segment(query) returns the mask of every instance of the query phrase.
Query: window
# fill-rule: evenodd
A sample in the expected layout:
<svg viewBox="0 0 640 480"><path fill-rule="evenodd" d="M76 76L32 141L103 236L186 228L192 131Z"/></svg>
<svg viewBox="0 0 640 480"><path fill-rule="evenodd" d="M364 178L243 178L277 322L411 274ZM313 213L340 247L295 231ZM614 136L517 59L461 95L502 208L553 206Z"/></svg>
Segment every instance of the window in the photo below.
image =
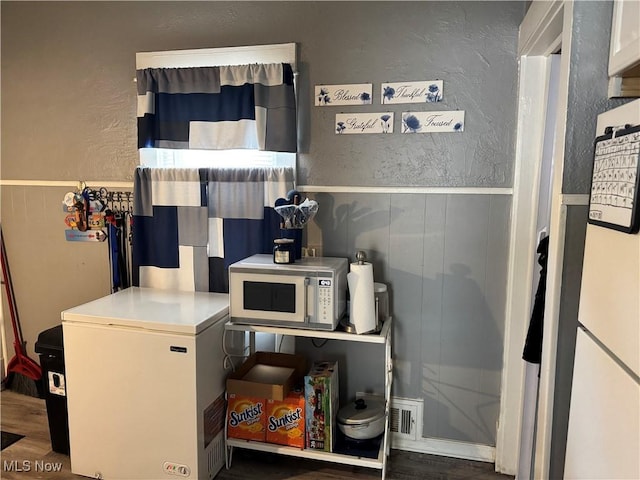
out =
<svg viewBox="0 0 640 480"><path fill-rule="evenodd" d="M176 149L141 148L139 152L141 166L154 167L181 167L192 168L215 167L225 168L232 167L274 167L283 166L296 168L296 153L269 152L254 150L198 150Z"/></svg>
<svg viewBox="0 0 640 480"><path fill-rule="evenodd" d="M296 59L296 43L283 44L171 51L136 53L136 69L157 68L205 67L207 66L242 65L256 63L290 63L295 74L297 70ZM139 148L140 165L152 167L243 167L288 166L296 168L296 153L271 152L247 149L237 150L206 150L155 148Z"/></svg>

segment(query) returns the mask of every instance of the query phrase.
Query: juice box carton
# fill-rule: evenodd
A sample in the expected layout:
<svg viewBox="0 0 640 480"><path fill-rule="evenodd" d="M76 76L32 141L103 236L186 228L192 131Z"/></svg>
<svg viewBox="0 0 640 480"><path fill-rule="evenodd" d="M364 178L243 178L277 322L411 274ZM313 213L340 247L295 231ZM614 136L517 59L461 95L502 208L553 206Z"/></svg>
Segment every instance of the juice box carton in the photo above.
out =
<svg viewBox="0 0 640 480"><path fill-rule="evenodd" d="M305 448L321 450L328 452L332 452L335 446L336 436L336 419L339 403L338 363L334 361L314 362L304 379L305 389L305 400L306 434Z"/></svg>
<svg viewBox="0 0 640 480"><path fill-rule="evenodd" d="M228 437L248 440L260 441L264 442L266 439L266 400L262 398L251 397L234 394L228 394L227 419L227 433Z"/></svg>
<svg viewBox="0 0 640 480"><path fill-rule="evenodd" d="M267 406L266 442L271 443L301 448L305 447L305 398L303 388L299 387L291 391L287 397L282 401L267 399Z"/></svg>

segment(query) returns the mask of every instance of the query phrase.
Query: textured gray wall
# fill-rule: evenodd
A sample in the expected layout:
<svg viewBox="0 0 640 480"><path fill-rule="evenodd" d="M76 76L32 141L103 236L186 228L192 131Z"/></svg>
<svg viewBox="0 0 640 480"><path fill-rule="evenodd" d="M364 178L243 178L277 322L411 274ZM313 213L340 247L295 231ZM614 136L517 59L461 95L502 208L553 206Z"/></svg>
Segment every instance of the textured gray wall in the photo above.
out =
<svg viewBox="0 0 640 480"><path fill-rule="evenodd" d="M131 181L137 164L134 73L136 52L294 42L299 45L301 152L297 183L310 185L511 187L512 183L517 91L516 34L527 3L523 2L2 2L1 7L2 123L2 180ZM506 265L510 197L485 195L317 194L322 210L309 234L310 240L322 244L326 255L352 256L357 248L369 251L379 280L390 284L396 326L394 349L397 360L395 394L425 398L425 435L494 445L500 386ZM61 203L66 187L3 187L2 191L2 224L9 253L17 299L30 355L38 332L59 323L60 310L109 293L107 245L65 243ZM441 104L412 106L413 110L465 109L465 133L400 135L399 114L411 105L394 105L397 131L392 135L337 136L333 133L334 115L341 111L379 111L380 82L443 79L445 99ZM316 83L370 83L374 84L374 104L368 107L313 108L312 89ZM351 361L345 369L345 397L361 387L379 389L374 373L360 376L361 367ZM375 351L362 353L369 363Z"/></svg>
<svg viewBox="0 0 640 480"><path fill-rule="evenodd" d="M326 185L464 186L508 187L512 185L517 91L517 66L515 52L517 44L517 28L524 13L524 4L472 2L367 2L338 7L339 14L331 14L330 3L320 2L314 15L314 29L325 30L325 35L312 42L302 44L302 60L308 69L309 93L301 89L302 96L310 98L315 84L373 83L373 104L360 107L312 108L310 113L303 112L303 119L310 118L309 136L313 141L300 157L298 179L301 184ZM400 135L400 112L411 110L459 110L465 110L465 131L463 135L441 134ZM444 80L444 101L434 104L380 106L380 84L385 81ZM395 112L395 133L391 135L360 135L336 136L334 128L334 113L358 111L388 111Z"/></svg>
<svg viewBox="0 0 640 480"><path fill-rule="evenodd" d="M2 2L2 69L7 78L3 83L2 116L13 120L4 127L3 158L20 158L22 162L7 161L3 174L6 178L41 178L65 180L71 178L130 179L136 163L134 83L135 52L142 51L289 42L294 41L300 45L300 107L303 151L299 163L299 184L332 185L511 186L517 71L516 54L517 28L526 8L523 2L247 2ZM463 135L407 135L342 136L337 139L333 127L335 115L341 108L311 108L313 85L324 83L374 83L374 105L360 107L361 112L380 110L380 82L443 79L444 101L434 105L393 105L392 110L466 110L466 128ZM47 145L47 158L42 157L41 146Z"/></svg>
<svg viewBox="0 0 640 480"><path fill-rule="evenodd" d="M629 99L609 99L607 95L608 85L608 67L609 47L613 2L609 1L573 2L573 24L569 79L563 184L562 194L588 194L590 189L597 115L627 102Z"/></svg>

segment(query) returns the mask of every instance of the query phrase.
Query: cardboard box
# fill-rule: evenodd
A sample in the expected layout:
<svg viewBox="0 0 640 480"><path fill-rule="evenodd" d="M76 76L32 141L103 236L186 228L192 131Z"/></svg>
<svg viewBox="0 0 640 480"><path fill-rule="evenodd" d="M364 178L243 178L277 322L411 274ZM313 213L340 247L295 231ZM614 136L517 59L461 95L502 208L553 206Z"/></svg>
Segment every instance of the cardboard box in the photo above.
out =
<svg viewBox="0 0 640 480"><path fill-rule="evenodd" d="M315 362L304 379L305 388L306 418L306 437L305 448L332 452L335 446L336 438L336 419L339 406L339 393L338 366L337 362Z"/></svg>
<svg viewBox="0 0 640 480"><path fill-rule="evenodd" d="M227 393L251 397L283 401L293 386L300 382L306 370L306 358L301 355L266 352L257 352L252 355L234 372L228 375L226 383Z"/></svg>
<svg viewBox="0 0 640 480"><path fill-rule="evenodd" d="M233 394L228 394L227 419L227 436L230 438L236 438L248 440L260 441L264 442L266 439L266 400L263 398L256 398Z"/></svg>
<svg viewBox="0 0 640 480"><path fill-rule="evenodd" d="M301 386L291 391L287 397L282 401L272 400L267 400L266 442L270 443L301 448L305 447L305 399L303 387Z"/></svg>

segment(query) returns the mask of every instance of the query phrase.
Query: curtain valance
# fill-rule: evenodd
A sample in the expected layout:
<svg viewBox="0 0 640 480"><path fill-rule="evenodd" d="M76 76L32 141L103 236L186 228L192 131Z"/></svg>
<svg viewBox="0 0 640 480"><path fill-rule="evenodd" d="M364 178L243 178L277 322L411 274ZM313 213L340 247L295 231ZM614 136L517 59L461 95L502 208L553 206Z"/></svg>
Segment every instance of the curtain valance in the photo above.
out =
<svg viewBox="0 0 640 480"><path fill-rule="evenodd" d="M152 68L137 70L138 108L138 148L214 149L253 149L277 152L295 152L297 144L296 125L296 111L293 72L290 64L277 63L211 67L175 68Z"/></svg>

